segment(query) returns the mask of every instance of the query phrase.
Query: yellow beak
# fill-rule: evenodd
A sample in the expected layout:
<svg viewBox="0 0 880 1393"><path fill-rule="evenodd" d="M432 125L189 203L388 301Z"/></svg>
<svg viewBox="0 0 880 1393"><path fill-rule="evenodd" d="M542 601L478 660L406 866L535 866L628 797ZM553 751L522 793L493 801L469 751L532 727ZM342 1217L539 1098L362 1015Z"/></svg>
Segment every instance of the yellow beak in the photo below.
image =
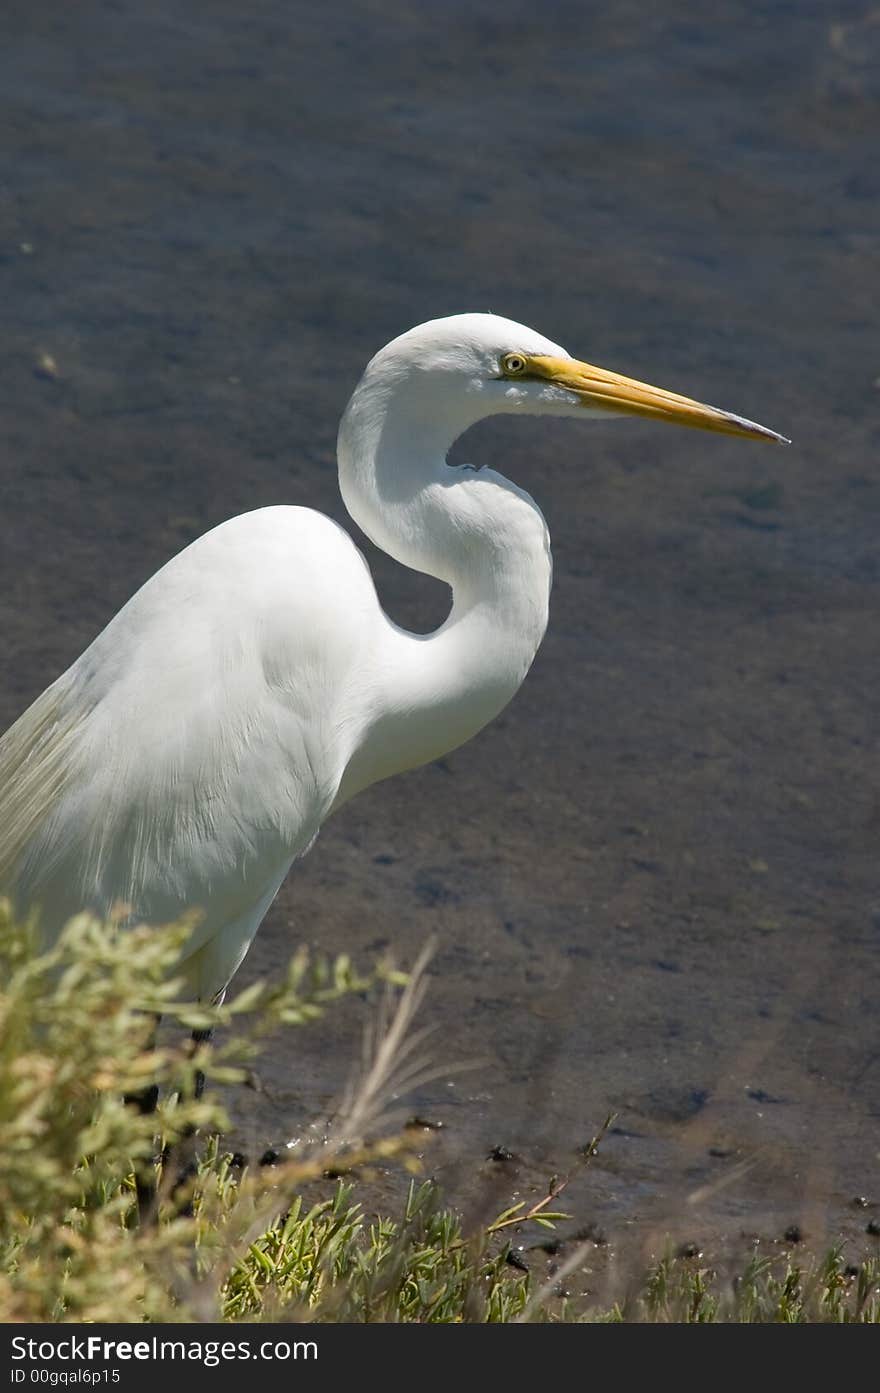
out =
<svg viewBox="0 0 880 1393"><path fill-rule="evenodd" d="M538 355L527 358L530 372L580 397L585 407L593 407L609 412L638 415L687 427L790 444L787 438L770 429L731 413L577 360Z"/></svg>

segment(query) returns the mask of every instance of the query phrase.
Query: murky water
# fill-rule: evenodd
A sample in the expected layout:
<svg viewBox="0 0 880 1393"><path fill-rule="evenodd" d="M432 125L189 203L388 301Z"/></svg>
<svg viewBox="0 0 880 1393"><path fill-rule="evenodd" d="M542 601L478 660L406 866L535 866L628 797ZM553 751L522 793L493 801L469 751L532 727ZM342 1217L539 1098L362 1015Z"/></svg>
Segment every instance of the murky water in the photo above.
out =
<svg viewBox="0 0 880 1393"><path fill-rule="evenodd" d="M284 888L238 981L272 970L301 939L368 960L385 944L409 962L429 933L440 943L425 1020L440 1027L431 1046L438 1062L481 1061L421 1090L411 1109L446 1123L436 1162L465 1197L488 1147L501 1144L522 1155L521 1187L563 1170L611 1109L618 1125L567 1198L580 1223L703 1240L801 1225L811 1241L865 1234L854 1194L880 1199L877 687L880 203L880 24L871 3L725 3L448 3L433 7L373 0L318 7L290 0L8 4L0 53L4 162L0 192L3 674L0 717L10 721L84 646L138 584L192 537L229 515L268 502L306 502L342 520L333 457L336 420L367 356L401 329L438 314L483 307L528 322L582 356L757 418L795 437L790 451L631 423L487 423L458 447L534 491L550 521L557 570L550 632L520 697L484 735L440 764L373 789L343 811ZM345 1080L362 1021L356 1008L264 1063L266 1093L241 1105L241 1132L259 1147L321 1112ZM441 590L367 549L388 609L401 622L427 629L445 612Z"/></svg>

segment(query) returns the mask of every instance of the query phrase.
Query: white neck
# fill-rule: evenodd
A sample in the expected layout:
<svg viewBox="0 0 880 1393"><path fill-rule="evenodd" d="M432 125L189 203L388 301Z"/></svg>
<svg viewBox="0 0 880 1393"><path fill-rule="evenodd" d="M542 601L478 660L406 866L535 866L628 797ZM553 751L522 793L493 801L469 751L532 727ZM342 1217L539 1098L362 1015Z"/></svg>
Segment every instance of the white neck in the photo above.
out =
<svg viewBox="0 0 880 1393"><path fill-rule="evenodd" d="M350 760L336 806L370 783L436 758L468 740L509 702L527 673L546 629L552 568L547 527L540 510L528 494L494 471L452 468L445 463L448 449L460 434L488 412L485 398L450 392L434 378L403 384L371 381L368 372L351 399L340 425L338 448L340 490L348 512L373 542L404 565L449 583L453 593L452 609L445 623L431 636L410 635L389 621L371 674L373 719L369 719L360 745Z"/></svg>

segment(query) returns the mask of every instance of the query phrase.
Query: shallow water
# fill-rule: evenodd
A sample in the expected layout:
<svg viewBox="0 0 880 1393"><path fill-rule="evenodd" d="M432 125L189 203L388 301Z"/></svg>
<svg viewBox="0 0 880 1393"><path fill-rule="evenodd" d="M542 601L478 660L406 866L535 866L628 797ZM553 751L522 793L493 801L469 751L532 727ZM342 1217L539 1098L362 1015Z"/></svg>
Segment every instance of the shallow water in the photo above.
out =
<svg viewBox="0 0 880 1393"><path fill-rule="evenodd" d="M463 752L364 794L333 821L279 896L238 981L272 970L301 939L366 960L388 944L407 962L430 933L439 943L425 1016L439 1063L481 1062L422 1089L410 1110L447 1124L430 1160L466 1199L491 1145L519 1153L522 1192L561 1171L610 1110L618 1124L566 1198L576 1217L649 1246L664 1232L703 1242L801 1225L811 1242L865 1233L853 1195L880 1199L876 703L878 634L878 161L880 25L870 4L752 3L635 5L345 2L330 8L281 1L11 3L0 21L0 100L7 145L0 194L2 508L0 614L6 657L0 715L9 721L77 654L140 582L191 538L227 516L267 502L306 502L344 520L333 471L336 421L365 359L393 334L432 315L485 307L529 323L584 357L759 419L795 438L790 451L634 423L489 423L472 431L456 452L503 469L538 496L553 534L556 576L550 632L522 692L508 711ZM346 1078L364 1014L356 1008L263 1062L264 1093L237 1104L245 1144L262 1148L326 1109ZM396 620L427 630L445 613L442 589L366 550Z"/></svg>

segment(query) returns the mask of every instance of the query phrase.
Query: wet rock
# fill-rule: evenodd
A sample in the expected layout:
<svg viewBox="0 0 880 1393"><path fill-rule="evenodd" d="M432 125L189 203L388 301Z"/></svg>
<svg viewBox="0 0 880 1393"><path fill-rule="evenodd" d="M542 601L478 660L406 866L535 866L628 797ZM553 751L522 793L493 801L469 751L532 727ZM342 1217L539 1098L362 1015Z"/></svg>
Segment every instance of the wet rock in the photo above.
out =
<svg viewBox="0 0 880 1393"><path fill-rule="evenodd" d="M53 356L47 353L42 353L33 365L33 374L40 379L53 381L58 379L59 375L59 370L56 361Z"/></svg>
<svg viewBox="0 0 880 1393"><path fill-rule="evenodd" d="M700 1257L702 1251L699 1245L693 1241L689 1241L680 1245L676 1252L676 1256L680 1259L694 1259Z"/></svg>
<svg viewBox="0 0 880 1393"><path fill-rule="evenodd" d="M487 1159L499 1163L507 1163L517 1160L516 1154L504 1146L494 1146L487 1155Z"/></svg>
<svg viewBox="0 0 880 1393"><path fill-rule="evenodd" d="M518 1250L510 1249L507 1254L505 1261L518 1270L525 1272L530 1270L528 1265Z"/></svg>

